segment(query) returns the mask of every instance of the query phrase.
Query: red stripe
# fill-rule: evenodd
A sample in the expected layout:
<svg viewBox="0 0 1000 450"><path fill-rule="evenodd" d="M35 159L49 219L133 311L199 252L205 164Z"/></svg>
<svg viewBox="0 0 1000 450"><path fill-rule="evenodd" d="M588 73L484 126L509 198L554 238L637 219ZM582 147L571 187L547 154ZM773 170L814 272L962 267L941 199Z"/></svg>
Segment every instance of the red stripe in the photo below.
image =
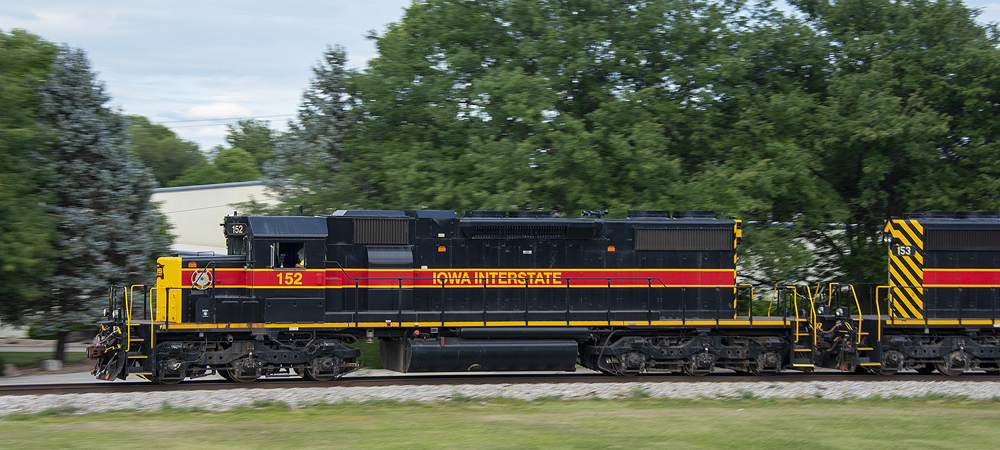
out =
<svg viewBox="0 0 1000 450"><path fill-rule="evenodd" d="M215 271L215 286L290 287L352 286L389 288L398 287L481 287L485 283L487 287L524 287L526 282L529 287L557 287L608 286L651 286L655 287L672 286L735 286L735 270L673 270L669 269L651 270L621 269L596 270L564 269L412 269L370 271L366 269L331 269L324 272L296 270L291 270ZM182 285L190 288L193 269L182 269Z"/></svg>
<svg viewBox="0 0 1000 450"><path fill-rule="evenodd" d="M923 283L925 287L936 285L1000 285L1000 270L992 269L943 270L924 269L923 274Z"/></svg>

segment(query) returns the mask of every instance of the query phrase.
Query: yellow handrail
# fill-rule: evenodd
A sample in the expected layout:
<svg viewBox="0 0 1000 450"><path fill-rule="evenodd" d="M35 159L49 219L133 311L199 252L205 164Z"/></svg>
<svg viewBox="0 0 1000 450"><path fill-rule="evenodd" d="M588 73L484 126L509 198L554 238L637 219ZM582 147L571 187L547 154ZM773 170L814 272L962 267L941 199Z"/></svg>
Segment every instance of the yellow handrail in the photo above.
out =
<svg viewBox="0 0 1000 450"><path fill-rule="evenodd" d="M812 293L810 286L806 285L807 293L809 295L810 303L810 315L812 330L813 346L817 346L817 334L816 330L818 326L816 315L815 299L819 294L819 290L820 286L818 283L817 288L815 295Z"/></svg>
<svg viewBox="0 0 1000 450"><path fill-rule="evenodd" d="M889 292L890 286L876 286L876 296L875 301L878 317L878 342L882 341L881 340L881 326L882 322L880 310L880 305L878 299L878 293L879 289L885 288L887 293L887 301L889 301Z"/></svg>
<svg viewBox="0 0 1000 450"><path fill-rule="evenodd" d="M773 305L775 296L778 289L776 285L772 291L772 295L769 304L767 315L767 317L771 317L771 309Z"/></svg>
<svg viewBox="0 0 1000 450"><path fill-rule="evenodd" d="M853 284L850 285L851 290L858 312L858 319L853 319L858 321L857 329L858 331L857 342L855 343L860 344L862 339L862 331L863 317L859 302Z"/></svg>
<svg viewBox="0 0 1000 450"><path fill-rule="evenodd" d="M794 331L795 337L795 343L798 343L799 337L799 312L797 304L797 289L793 286L786 286L786 289L790 289L793 293L793 308L795 315L795 322Z"/></svg>

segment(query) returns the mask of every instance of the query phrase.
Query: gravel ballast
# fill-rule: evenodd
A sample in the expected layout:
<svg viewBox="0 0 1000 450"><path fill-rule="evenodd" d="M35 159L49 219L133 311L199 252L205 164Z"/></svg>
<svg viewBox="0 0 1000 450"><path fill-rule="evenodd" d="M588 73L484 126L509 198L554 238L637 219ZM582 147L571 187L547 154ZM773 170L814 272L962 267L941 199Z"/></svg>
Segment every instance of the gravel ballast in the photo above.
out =
<svg viewBox="0 0 1000 450"><path fill-rule="evenodd" d="M869 398L874 396L895 397L955 396L976 400L1000 399L1000 382L950 381L824 381L820 382L703 382L666 383L662 382L616 383L498 384L489 385L411 386L294 388L284 389L244 389L133 393L111 393L6 396L0 397L0 415L34 413L50 409L74 410L75 414L121 410L158 411L166 404L174 408L197 408L212 411L222 411L237 407L253 406L255 402L270 400L283 402L294 408L324 403L363 402L379 400L413 401L427 403L450 401L457 398L508 398L530 400L546 397L559 397L566 400L598 398L607 399L639 397L687 399L737 399L742 398L829 399Z"/></svg>

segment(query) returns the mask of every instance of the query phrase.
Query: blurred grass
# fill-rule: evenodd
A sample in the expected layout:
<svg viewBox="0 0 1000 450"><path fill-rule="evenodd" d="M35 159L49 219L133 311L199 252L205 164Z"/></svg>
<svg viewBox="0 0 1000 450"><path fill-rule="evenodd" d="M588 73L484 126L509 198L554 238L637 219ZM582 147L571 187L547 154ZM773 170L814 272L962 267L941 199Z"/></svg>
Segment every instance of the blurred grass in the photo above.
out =
<svg viewBox="0 0 1000 450"><path fill-rule="evenodd" d="M363 368L374 369L382 369L383 367L380 360L379 345L378 339L374 339L374 343L369 344L362 340L361 345L364 352L365 361L364 362Z"/></svg>
<svg viewBox="0 0 1000 450"><path fill-rule="evenodd" d="M18 367L27 367L36 366L41 360L48 359L53 359L54 352L0 352L0 361L7 363L13 364ZM65 352L65 363L73 363L78 362L85 358L85 352Z"/></svg>
<svg viewBox="0 0 1000 450"><path fill-rule="evenodd" d="M30 415L13 415L0 420L0 448L107 448L107 424L127 422L130 429L143 430L136 442L144 448L173 448L226 449L238 443L241 449L297 448L386 449L394 448L477 449L693 448L732 449L797 448L822 449L861 448L898 449L993 449L1000 440L1000 401L970 401L957 397L931 397L914 399L812 400L730 399L665 400L635 397L630 399L565 401L553 397L531 402L507 399L463 398L459 401L431 404L398 403L384 400L362 403L292 405L276 400L257 401L254 406L223 412L165 406L162 411L150 413L130 411L73 415L79 411L67 408Z"/></svg>

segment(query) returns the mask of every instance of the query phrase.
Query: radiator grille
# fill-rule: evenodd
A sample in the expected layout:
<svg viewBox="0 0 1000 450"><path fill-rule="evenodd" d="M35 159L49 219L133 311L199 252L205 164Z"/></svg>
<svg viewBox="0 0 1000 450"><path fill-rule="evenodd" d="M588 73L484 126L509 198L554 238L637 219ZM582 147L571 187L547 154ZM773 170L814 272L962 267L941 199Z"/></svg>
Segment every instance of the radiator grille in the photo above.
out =
<svg viewBox="0 0 1000 450"><path fill-rule="evenodd" d="M925 250L930 251L1000 251L1000 230L926 230L926 239Z"/></svg>
<svg viewBox="0 0 1000 450"><path fill-rule="evenodd" d="M567 235L567 226L511 225L474 225L471 229L471 239L565 239Z"/></svg>
<svg viewBox="0 0 1000 450"><path fill-rule="evenodd" d="M409 244L408 229L409 219L388 219L381 218L377 219L354 219L354 244L379 245L404 245Z"/></svg>
<svg viewBox="0 0 1000 450"><path fill-rule="evenodd" d="M635 250L672 251L721 251L734 249L734 231L725 229L635 229Z"/></svg>

